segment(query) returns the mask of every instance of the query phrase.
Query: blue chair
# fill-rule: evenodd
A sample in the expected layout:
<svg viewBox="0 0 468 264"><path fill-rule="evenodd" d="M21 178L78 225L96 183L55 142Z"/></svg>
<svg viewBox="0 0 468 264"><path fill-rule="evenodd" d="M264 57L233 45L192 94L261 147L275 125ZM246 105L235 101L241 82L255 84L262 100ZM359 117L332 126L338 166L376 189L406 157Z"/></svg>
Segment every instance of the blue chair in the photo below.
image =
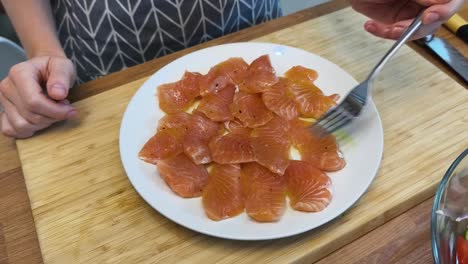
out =
<svg viewBox="0 0 468 264"><path fill-rule="evenodd" d="M3 80L7 76L9 71L12 66L22 61L26 60L26 55L23 49L19 46L13 42L5 38L0 37L0 80ZM0 112L2 111L1 104L0 106Z"/></svg>
<svg viewBox="0 0 468 264"><path fill-rule="evenodd" d="M26 60L26 55L23 49L19 46L13 42L5 38L0 37L0 80L4 79L8 74L10 68L14 65L25 60Z"/></svg>

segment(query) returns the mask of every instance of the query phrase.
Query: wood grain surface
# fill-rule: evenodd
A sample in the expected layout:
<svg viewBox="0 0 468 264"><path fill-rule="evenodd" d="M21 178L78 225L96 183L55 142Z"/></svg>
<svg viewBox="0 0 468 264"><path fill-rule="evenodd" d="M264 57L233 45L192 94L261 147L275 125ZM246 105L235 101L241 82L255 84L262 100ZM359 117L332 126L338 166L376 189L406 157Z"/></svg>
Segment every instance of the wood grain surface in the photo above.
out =
<svg viewBox="0 0 468 264"><path fill-rule="evenodd" d="M215 239L189 231L169 221L147 206L130 185L122 169L118 152L118 131L122 114L129 99L145 79L139 80L80 101L76 105L82 114L81 122L60 124L33 139L17 141L45 262L58 263L66 261L95 262L112 261L143 262L168 261L197 262L232 262L247 263L260 260L281 263L293 261L310 262L323 257L432 196L440 176L448 163L467 145L460 144L466 136L465 125L468 98L464 88L408 48L404 47L379 77L373 96L381 114L385 132L385 153L378 176L367 193L354 207L337 220L317 230L302 235L280 240L259 242L238 242ZM332 60L361 81L392 42L374 38L354 26L364 22L364 18L347 9L279 31L255 40L273 42L300 47ZM401 71L400 65L405 65L405 70Z"/></svg>
<svg viewBox="0 0 468 264"><path fill-rule="evenodd" d="M338 250L331 255L317 262L317 264L327 264L334 263L347 264L358 263L362 264L379 263L397 263L420 264L428 264L433 262L430 241L430 228L431 210L433 199L428 199L407 212L389 222L381 227Z"/></svg>
<svg viewBox="0 0 468 264"><path fill-rule="evenodd" d="M31 210L29 199L19 161L14 140L0 135L0 264L23 263L41 263L42 259Z"/></svg>

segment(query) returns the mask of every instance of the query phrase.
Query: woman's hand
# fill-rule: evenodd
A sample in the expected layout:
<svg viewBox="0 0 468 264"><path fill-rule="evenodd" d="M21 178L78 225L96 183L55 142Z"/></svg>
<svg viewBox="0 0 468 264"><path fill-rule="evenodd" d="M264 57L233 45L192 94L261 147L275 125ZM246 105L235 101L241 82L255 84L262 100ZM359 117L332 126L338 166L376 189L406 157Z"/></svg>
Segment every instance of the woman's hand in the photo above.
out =
<svg viewBox="0 0 468 264"><path fill-rule="evenodd" d="M25 138L30 137L36 132L47 127L56 122L77 117L77 111L66 99L69 90L73 85L76 75L74 67L70 60L61 56L43 56L34 58L18 64L12 67L8 76L0 82L0 103L5 111L0 116L0 122L1 132L8 136L18 138Z"/></svg>
<svg viewBox="0 0 468 264"><path fill-rule="evenodd" d="M366 22L364 26L367 31L376 36L389 39L398 39L411 23L413 19L421 10L425 9L422 19L423 26L411 39L417 39L433 33L459 9L464 4L465 0L350 0L353 9L373 19Z"/></svg>

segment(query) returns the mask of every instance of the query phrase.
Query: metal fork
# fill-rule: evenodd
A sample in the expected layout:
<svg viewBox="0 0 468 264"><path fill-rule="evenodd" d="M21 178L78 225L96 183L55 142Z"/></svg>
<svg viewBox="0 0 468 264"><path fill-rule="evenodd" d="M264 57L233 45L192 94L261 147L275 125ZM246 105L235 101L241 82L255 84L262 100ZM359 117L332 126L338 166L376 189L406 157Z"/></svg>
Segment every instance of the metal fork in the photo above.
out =
<svg viewBox="0 0 468 264"><path fill-rule="evenodd" d="M379 62L370 73L367 79L352 89L340 104L330 110L313 125L311 126L312 132L321 137L325 136L332 133L346 125L359 115L367 102L370 95L370 89L372 88L372 84L375 78L384 66L405 42L421 27L422 23L421 19L423 12L421 11L408 28Z"/></svg>

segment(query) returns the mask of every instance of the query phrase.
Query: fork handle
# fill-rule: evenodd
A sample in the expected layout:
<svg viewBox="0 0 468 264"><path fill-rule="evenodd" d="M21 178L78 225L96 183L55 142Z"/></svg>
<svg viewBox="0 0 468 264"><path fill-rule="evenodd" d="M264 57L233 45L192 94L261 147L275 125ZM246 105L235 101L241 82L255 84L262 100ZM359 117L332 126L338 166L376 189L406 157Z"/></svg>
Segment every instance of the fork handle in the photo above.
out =
<svg viewBox="0 0 468 264"><path fill-rule="evenodd" d="M367 79L368 81L372 81L381 70L383 67L392 57L398 50L422 25L422 16L424 12L424 10L423 9L413 21L408 28L400 37L374 68L370 74Z"/></svg>

